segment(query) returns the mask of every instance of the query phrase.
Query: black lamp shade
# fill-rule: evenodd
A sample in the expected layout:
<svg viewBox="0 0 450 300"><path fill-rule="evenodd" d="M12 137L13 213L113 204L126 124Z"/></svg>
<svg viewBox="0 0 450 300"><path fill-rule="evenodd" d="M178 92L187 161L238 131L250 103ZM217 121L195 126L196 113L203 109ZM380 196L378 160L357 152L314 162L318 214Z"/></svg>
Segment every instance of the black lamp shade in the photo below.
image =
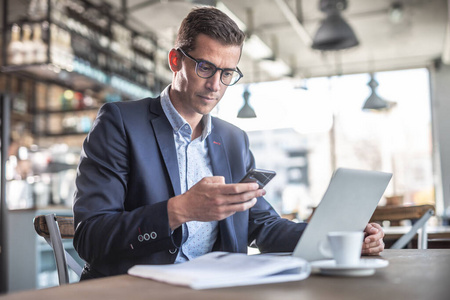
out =
<svg viewBox="0 0 450 300"><path fill-rule="evenodd" d="M238 113L237 117L240 118L256 118L256 114L252 107L249 107L251 106L247 104L249 103L245 103L244 105Z"/></svg>
<svg viewBox="0 0 450 300"><path fill-rule="evenodd" d="M245 89L243 96L244 100L244 104L242 108L239 111L237 117L240 118L255 118L257 117L255 112L253 108L249 105L249 98L250 94L247 89L246 91Z"/></svg>
<svg viewBox="0 0 450 300"><path fill-rule="evenodd" d="M336 11L328 15L326 19L324 19L313 40L312 48L314 49L326 51L340 50L350 48L358 45L359 42L355 34L351 28L346 21L342 18L340 14Z"/></svg>
<svg viewBox="0 0 450 300"><path fill-rule="evenodd" d="M364 110L384 110L390 108L390 107L389 103L385 100L381 98L380 98L373 90L371 94L364 104L363 109Z"/></svg>
<svg viewBox="0 0 450 300"><path fill-rule="evenodd" d="M362 108L363 110L380 111L388 110L392 108L395 104L395 102L388 101L378 96L376 92L376 88L377 88L379 84L378 83L374 78L374 74L370 74L371 79L368 83L368 87L369 86L371 90L371 94L367 99L364 104Z"/></svg>

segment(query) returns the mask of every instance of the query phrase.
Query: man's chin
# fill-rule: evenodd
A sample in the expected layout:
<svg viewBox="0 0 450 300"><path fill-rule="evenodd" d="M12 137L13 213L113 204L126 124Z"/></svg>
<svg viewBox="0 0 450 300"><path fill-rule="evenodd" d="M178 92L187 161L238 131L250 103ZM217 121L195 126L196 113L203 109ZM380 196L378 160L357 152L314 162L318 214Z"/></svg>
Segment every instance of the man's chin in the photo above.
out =
<svg viewBox="0 0 450 300"><path fill-rule="evenodd" d="M211 113L212 110L216 107L217 103L214 103L214 105L206 105L202 107L200 107L197 111L199 114L206 115L210 113Z"/></svg>

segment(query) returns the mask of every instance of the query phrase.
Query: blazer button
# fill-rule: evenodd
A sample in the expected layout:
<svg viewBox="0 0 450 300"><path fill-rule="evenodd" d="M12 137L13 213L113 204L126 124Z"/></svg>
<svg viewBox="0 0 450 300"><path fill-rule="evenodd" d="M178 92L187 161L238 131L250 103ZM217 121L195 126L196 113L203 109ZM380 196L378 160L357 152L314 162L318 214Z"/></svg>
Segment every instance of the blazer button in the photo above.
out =
<svg viewBox="0 0 450 300"><path fill-rule="evenodd" d="M175 254L176 253L178 249L176 248L172 249L169 249L169 253L171 254Z"/></svg>
<svg viewBox="0 0 450 300"><path fill-rule="evenodd" d="M156 232L151 232L150 235L151 240L152 239L156 239L157 235Z"/></svg>

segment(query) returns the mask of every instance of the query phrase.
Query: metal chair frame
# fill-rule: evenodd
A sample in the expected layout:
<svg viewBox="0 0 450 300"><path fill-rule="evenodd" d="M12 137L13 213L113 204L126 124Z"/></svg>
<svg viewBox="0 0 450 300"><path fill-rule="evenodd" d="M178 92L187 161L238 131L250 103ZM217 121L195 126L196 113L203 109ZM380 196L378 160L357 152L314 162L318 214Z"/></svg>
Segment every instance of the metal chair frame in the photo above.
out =
<svg viewBox="0 0 450 300"><path fill-rule="evenodd" d="M410 230L399 238L389 249L402 249L407 246L417 233L418 235L418 243L417 245L419 249L428 249L427 221L434 215L434 207L431 205L419 205L417 206L392 206L378 207L375 211L371 219L371 222L393 221L396 222L402 220L413 220L415 221Z"/></svg>
<svg viewBox="0 0 450 300"><path fill-rule="evenodd" d="M68 266L79 276L81 276L82 268L78 262L65 250L62 241L63 238L73 238L74 233L73 222L73 217L67 217L57 216L54 214L47 215L43 215L35 217L34 222L35 229L38 235L42 236L53 249L58 275L59 285L68 284L69 282L69 275Z"/></svg>

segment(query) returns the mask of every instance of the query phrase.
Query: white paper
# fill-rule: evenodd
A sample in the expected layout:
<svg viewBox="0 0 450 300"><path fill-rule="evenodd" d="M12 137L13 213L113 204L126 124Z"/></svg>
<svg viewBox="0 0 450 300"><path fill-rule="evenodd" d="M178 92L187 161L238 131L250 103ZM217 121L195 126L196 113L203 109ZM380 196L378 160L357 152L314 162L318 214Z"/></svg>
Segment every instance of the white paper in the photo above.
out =
<svg viewBox="0 0 450 300"><path fill-rule="evenodd" d="M249 285L281 282L302 280L308 277L311 271L310 264L303 259L290 256L280 256L267 254L257 255L248 255L240 253L218 252L212 252L195 259L181 264L166 265L137 265L129 269L128 274L136 276L151 279L177 285L186 286L196 289L204 289L235 286Z"/></svg>

